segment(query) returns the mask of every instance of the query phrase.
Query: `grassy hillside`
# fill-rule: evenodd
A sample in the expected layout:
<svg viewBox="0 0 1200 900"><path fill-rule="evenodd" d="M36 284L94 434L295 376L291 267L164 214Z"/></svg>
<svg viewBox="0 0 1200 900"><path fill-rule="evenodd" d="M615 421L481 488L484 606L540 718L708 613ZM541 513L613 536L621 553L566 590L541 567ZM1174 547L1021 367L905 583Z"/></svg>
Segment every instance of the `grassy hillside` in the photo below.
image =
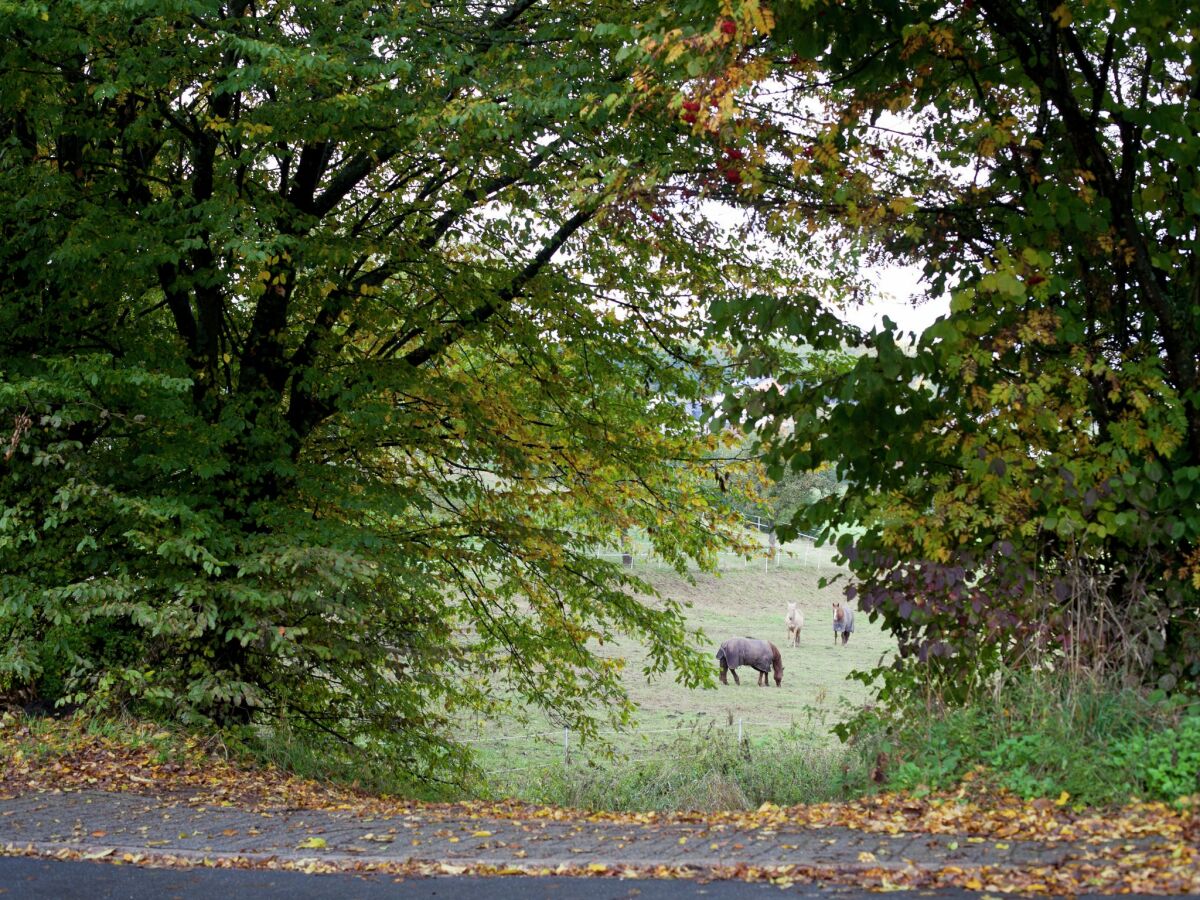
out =
<svg viewBox="0 0 1200 900"><path fill-rule="evenodd" d="M740 669L741 684L691 690L664 676L649 683L641 673L646 651L631 643L611 645L610 655L627 659L628 689L640 710L636 726L628 732L607 735L616 751L616 762L605 762L595 748L578 746L573 735L566 738L573 766L607 770L669 763L686 747L718 743L735 747L739 726L749 747L785 740L792 746L835 760L841 749L828 729L862 705L869 698L865 686L845 679L850 670L872 667L895 649L892 641L860 614L848 645L833 644L831 603L842 596L842 582L821 589L819 579L837 574L827 551L800 548L780 557L779 565L738 561L720 575L696 574L694 583L639 559L637 570L664 595L688 603L690 622L705 632L704 652L713 654L725 638L741 635L771 640L782 650L784 666L783 687L758 687L754 670ZM501 792L536 799L554 799L539 792L564 769L564 734L547 722L524 728L493 728L479 735L477 746L492 783ZM788 602L798 602L807 620L799 648L788 647L784 619Z"/></svg>

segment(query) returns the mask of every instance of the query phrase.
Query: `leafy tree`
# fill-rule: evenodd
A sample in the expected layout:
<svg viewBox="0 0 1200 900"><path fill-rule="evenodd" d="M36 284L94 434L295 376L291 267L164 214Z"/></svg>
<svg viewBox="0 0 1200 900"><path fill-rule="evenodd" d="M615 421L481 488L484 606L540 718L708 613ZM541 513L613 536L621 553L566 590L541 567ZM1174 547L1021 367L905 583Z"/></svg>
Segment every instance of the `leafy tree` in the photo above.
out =
<svg viewBox="0 0 1200 900"><path fill-rule="evenodd" d="M651 57L637 4L518 0L508 3L265 3L164 0L130 4L79 0L53 4L6 2L0 22L0 412L11 425L0 480L0 684L98 703L132 701L196 723L283 723L388 755L415 774L451 770L462 761L451 735L457 716L532 705L550 710L586 734L629 715L619 662L599 655L596 644L621 631L648 643L653 672L672 668L689 685L711 678L677 603L637 597L647 587L594 554L631 526L647 528L668 561L709 560L723 538L725 514L706 499L701 458L710 448L681 402L715 392L697 297L730 298L761 267L750 246L712 226L696 203L678 203L687 174L710 168L711 147L691 139L676 83L697 54ZM718 66L733 42L701 3L690 12L709 34L707 65Z"/></svg>
<svg viewBox="0 0 1200 900"><path fill-rule="evenodd" d="M861 526L866 533L841 545L856 580L847 591L900 638L902 660L886 677L885 691L912 685L914 673L937 678L950 696L967 690L995 664L1037 657L1116 669L1170 686L1200 678L1200 238L1198 13L1175 2L824 2L781 2L748 53L770 63L770 74L744 84L740 127L752 144L754 201L778 239L805 255L813 236L829 235L856 264L892 260L921 262L928 296L951 295L951 311L905 349L893 324L865 335L811 313L812 299L774 305L772 318L740 301L717 309L717 328L730 329L764 367L781 330L818 347L860 342L870 350L847 373L752 399L759 412L796 426L773 434L774 471L834 462L852 489L798 516L797 526ZM828 300L853 301L850 284ZM730 399L729 415L741 416L743 404Z"/></svg>

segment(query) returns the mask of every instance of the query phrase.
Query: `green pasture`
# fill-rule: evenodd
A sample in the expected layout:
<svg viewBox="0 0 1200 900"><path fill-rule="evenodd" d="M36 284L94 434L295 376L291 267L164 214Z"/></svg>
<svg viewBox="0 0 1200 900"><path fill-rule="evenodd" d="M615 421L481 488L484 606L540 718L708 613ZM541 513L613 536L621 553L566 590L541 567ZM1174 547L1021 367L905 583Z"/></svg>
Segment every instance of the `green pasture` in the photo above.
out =
<svg viewBox="0 0 1200 900"><path fill-rule="evenodd" d="M784 666L783 687L757 687L754 669L740 668L741 684L702 689L686 689L668 674L649 681L641 674L647 652L630 641L606 646L607 655L626 659L627 689L640 710L635 723L628 731L605 734L618 763L644 761L676 752L681 739L718 731L723 739L741 734L750 745L783 736L822 752L837 752L830 727L868 702L867 687L846 677L852 670L871 668L893 651L895 643L859 613L855 632L846 646L833 644L831 601L843 597L844 579L822 589L820 580L839 574L828 549L794 544L781 550L775 561L735 559L718 574L695 573L693 583L647 558L635 558L634 569L663 595L687 603L691 624L703 630L705 639L699 648L714 657L721 640L740 635L770 640L782 650ZM503 789L527 781L543 769L560 768L568 754L573 764L601 764L602 748L579 745L578 738L545 719L522 726L491 725L472 740L490 781ZM798 602L806 620L799 648L789 647L784 619L788 602Z"/></svg>

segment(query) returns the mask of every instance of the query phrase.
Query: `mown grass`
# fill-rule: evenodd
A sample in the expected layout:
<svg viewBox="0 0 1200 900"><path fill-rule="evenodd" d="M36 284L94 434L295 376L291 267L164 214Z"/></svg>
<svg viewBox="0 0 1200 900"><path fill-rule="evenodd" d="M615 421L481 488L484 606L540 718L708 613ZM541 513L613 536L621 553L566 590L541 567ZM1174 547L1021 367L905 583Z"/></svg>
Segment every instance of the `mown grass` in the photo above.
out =
<svg viewBox="0 0 1200 900"><path fill-rule="evenodd" d="M688 623L705 634L697 649L713 659L714 685L708 689L688 689L667 674L649 680L640 673L648 655L645 648L629 640L606 644L602 652L626 660L626 689L638 709L634 726L623 732L604 732L605 746L578 746L575 734L567 738L574 765L611 773L626 766L647 770L657 764L653 758L677 756L673 743L697 732L725 729L736 742L738 725L753 743L789 732L823 753L839 752L840 745L830 731L835 723L861 710L870 698L865 686L846 677L852 670L872 667L895 651L891 639L861 616L851 641L844 646L833 643L831 602L842 597L841 584L821 587L822 578L837 574L826 549L785 556L783 566L750 565L716 574L698 573L690 580L666 570L640 571L662 595L687 603ZM563 731L548 717L535 715L530 723L471 722L473 744L492 791L508 790L524 800L542 796L539 786L563 760ZM781 649L784 665L783 688L759 688L753 670L741 669L742 684L717 685L715 653L721 641L740 634L771 640ZM784 620L788 602L798 602L807 623L799 647L788 647Z"/></svg>

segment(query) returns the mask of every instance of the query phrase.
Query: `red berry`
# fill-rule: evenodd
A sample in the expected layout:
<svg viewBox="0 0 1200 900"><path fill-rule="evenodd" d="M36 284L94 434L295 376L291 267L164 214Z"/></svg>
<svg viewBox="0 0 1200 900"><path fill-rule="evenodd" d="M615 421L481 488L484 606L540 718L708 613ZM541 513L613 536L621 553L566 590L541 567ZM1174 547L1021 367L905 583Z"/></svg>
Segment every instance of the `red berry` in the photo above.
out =
<svg viewBox="0 0 1200 900"><path fill-rule="evenodd" d="M724 19L720 24L720 30L727 35L733 35L736 33L737 29L736 23L731 19Z"/></svg>
<svg viewBox="0 0 1200 900"><path fill-rule="evenodd" d="M724 176L727 181L733 184L737 184L741 182L742 178L740 171L731 168L724 171Z"/></svg>
<svg viewBox="0 0 1200 900"><path fill-rule="evenodd" d="M697 121L696 113L689 111L682 114L682 120L690 124Z"/></svg>
<svg viewBox="0 0 1200 900"><path fill-rule="evenodd" d="M698 112L700 108L699 102L692 100L683 102L682 108L690 112Z"/></svg>
<svg viewBox="0 0 1200 900"><path fill-rule="evenodd" d="M1045 275L1037 274L1031 274L1026 280L1028 285L1032 287L1046 281Z"/></svg>
<svg viewBox="0 0 1200 900"><path fill-rule="evenodd" d="M744 156L743 152L737 148L727 148L723 151L729 160L741 160Z"/></svg>

